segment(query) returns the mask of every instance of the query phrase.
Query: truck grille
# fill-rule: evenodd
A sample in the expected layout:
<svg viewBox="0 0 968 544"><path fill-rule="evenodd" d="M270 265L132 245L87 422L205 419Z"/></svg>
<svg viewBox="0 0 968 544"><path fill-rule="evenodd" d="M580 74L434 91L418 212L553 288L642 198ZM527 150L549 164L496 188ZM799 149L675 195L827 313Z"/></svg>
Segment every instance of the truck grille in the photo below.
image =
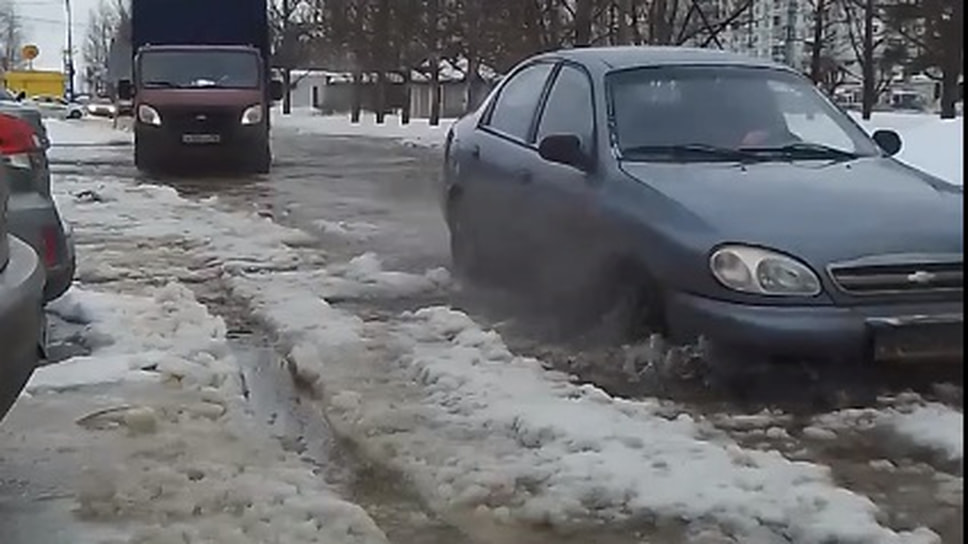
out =
<svg viewBox="0 0 968 544"><path fill-rule="evenodd" d="M162 119L178 133L193 134L226 134L231 132L238 126L241 115L241 111L222 109L214 110L172 109L162 113Z"/></svg>
<svg viewBox="0 0 968 544"><path fill-rule="evenodd" d="M943 291L959 291L963 289L963 261L928 261L918 262L884 262L865 264L856 263L830 266L829 272L834 283L844 292L855 295L871 295L895 293L927 293Z"/></svg>

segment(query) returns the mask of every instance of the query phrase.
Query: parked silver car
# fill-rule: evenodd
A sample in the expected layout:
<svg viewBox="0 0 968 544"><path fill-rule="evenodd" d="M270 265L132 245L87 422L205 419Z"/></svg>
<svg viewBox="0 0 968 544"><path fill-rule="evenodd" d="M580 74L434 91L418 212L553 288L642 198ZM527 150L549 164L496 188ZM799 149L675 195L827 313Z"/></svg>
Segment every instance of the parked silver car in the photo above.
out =
<svg viewBox="0 0 968 544"><path fill-rule="evenodd" d="M45 300L49 301L62 295L70 286L73 281L75 270L75 255L71 228L61 216L51 195L51 179L46 152L46 131L39 132L33 117L15 109L0 112L0 174L6 179L9 188L8 225L10 232L32 246L46 268Z"/></svg>
<svg viewBox="0 0 968 544"><path fill-rule="evenodd" d="M45 272L43 264L31 246L9 234L6 219L9 189L8 184L0 171L0 420L3 419L19 395L43 355L46 325L43 311L44 299Z"/></svg>

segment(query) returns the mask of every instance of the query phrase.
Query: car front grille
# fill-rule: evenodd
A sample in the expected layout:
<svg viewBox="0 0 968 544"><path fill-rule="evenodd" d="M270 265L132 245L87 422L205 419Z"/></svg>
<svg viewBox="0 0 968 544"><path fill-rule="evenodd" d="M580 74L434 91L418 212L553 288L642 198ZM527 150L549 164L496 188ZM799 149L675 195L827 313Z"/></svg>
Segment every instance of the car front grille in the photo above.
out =
<svg viewBox="0 0 968 544"><path fill-rule="evenodd" d="M853 295L913 294L963 290L963 259L948 258L892 261L884 258L865 262L858 262L830 265L829 270L831 278L840 290Z"/></svg>

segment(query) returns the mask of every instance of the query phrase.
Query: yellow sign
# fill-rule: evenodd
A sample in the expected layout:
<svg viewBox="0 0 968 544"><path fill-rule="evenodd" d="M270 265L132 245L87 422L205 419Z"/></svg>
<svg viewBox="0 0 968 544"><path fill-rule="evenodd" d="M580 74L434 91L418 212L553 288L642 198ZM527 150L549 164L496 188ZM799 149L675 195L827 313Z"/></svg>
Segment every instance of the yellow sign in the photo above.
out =
<svg viewBox="0 0 968 544"><path fill-rule="evenodd" d="M35 59L39 56L40 51L37 45L29 44L22 47L21 53L22 57L26 60L31 61Z"/></svg>

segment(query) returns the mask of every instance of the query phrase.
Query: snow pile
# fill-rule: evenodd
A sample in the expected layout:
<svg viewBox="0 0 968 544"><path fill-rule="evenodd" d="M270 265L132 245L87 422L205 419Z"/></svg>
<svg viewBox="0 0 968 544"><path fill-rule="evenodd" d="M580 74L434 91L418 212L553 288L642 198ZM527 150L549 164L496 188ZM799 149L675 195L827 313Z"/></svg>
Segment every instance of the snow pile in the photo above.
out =
<svg viewBox="0 0 968 544"><path fill-rule="evenodd" d="M860 121L869 132L879 129L891 129L896 131L902 136L903 146L898 158L909 164L952 183L963 185L963 117L950 120L942 120L937 115L921 114L883 113L878 112L873 115L870 121Z"/></svg>
<svg viewBox="0 0 968 544"><path fill-rule="evenodd" d="M58 177L55 197L62 212L72 223L79 244L98 246L99 260L79 259L78 278L84 281L105 281L122 279L126 275L140 276L147 273L129 261L145 257L132 255L126 250L132 239L151 240L150 250L167 255L167 263L156 262L149 273L153 276L166 275L184 281L192 281L207 269L218 268L233 270L293 269L299 260L290 247L304 245L310 237L301 231L285 228L255 214L227 213L213 213L214 201L193 202L180 197L173 188L150 185L131 185L118 181L101 183L94 187L90 181L71 175ZM193 263L190 255L209 257Z"/></svg>
<svg viewBox="0 0 968 544"><path fill-rule="evenodd" d="M204 387L227 388L231 396L240 392L234 367L226 361L225 326L222 320L211 316L186 288L177 284L170 284L157 290L149 298L87 291L74 289L50 305L50 311L72 320L88 323L85 338L96 350L93 355L74 358L62 363L37 369L26 389L30 393L67 389L85 385L94 385L159 376Z"/></svg>
<svg viewBox="0 0 968 544"><path fill-rule="evenodd" d="M295 285L286 292L272 291L268 282L247 289L259 313L292 332L287 339L295 344L289 362L324 392L326 415L335 428L369 456L404 473L436 508L454 515L470 512L508 523L545 524L565 528L593 522L656 517L719 522L746 537L785 534L800 542L913 542L932 533L897 534L877 524L878 508L868 499L836 486L825 466L788 461L780 453L745 450L707 424L659 401L631 402L613 398L592 387L571 385L566 376L546 373L538 361L512 356L497 334L479 329L466 314L443 308L423 309L409 316L391 337L357 320L335 333L340 313L321 300L306 301ZM289 310L301 301L296 315ZM388 362L389 353L402 354Z"/></svg>
<svg viewBox="0 0 968 544"><path fill-rule="evenodd" d="M59 147L123 146L133 144L133 135L114 129L109 121L99 119L65 120L47 118L43 121L47 127L52 146L55 150Z"/></svg>
<svg viewBox="0 0 968 544"><path fill-rule="evenodd" d="M403 125L398 116L387 116L383 125L377 125L375 114L364 112L359 123L352 123L349 115L320 115L315 109L294 109L292 114L286 116L274 110L272 122L274 127L302 134L314 134L334 136L361 136L375 138L384 138L400 140L409 145L424 147L439 147L443 145L448 130L454 119L442 119L438 127L430 126L428 119L411 119L410 125Z"/></svg>
<svg viewBox="0 0 968 544"><path fill-rule="evenodd" d="M80 417L78 424L99 435L97 453L92 452L77 483L78 514L85 520L136 523L128 542L133 544L171 542L305 543L386 544L386 538L362 508L337 498L319 477L294 454L282 452L245 416L238 370L225 340L225 322L209 313L184 286L169 284L144 297L75 290L56 303L53 310L76 321L86 320L95 346L94 354L38 369L28 387L36 399L77 386L136 380L112 392L117 405Z"/></svg>
<svg viewBox="0 0 968 544"><path fill-rule="evenodd" d="M421 275L395 271L384 270L380 259L373 253L367 252L344 263L338 263L318 270L264 273L237 273L227 279L236 293L259 304L263 300L274 300L280 307L278 322L279 326L291 328L302 320L304 314L323 311L329 318L310 325L324 327L331 319L339 321L338 316L341 312L331 308L328 301L341 301L351 299L404 297L439 291L448 285L451 280L448 270L442 268L432 269ZM282 312L284 307L297 314L297 318L290 323Z"/></svg>
<svg viewBox="0 0 968 544"><path fill-rule="evenodd" d="M963 414L949 407L936 403L928 403L924 405L915 407L909 411L896 411L886 419L886 424L897 434L907 438L913 442L942 452L952 460L963 460L963 435L964 427Z"/></svg>
<svg viewBox="0 0 968 544"><path fill-rule="evenodd" d="M375 224L357 221L340 221L318 220L313 222L313 226L318 229L323 233L329 235L357 241L364 241L378 233L380 227Z"/></svg>
<svg viewBox="0 0 968 544"><path fill-rule="evenodd" d="M903 399L903 404L881 408L849 409L822 415L815 418L812 428L830 431L872 432L881 434L893 439L902 439L914 445L942 453L951 461L963 461L963 440L964 428L963 413L951 407L938 403L921 401L919 398Z"/></svg>

